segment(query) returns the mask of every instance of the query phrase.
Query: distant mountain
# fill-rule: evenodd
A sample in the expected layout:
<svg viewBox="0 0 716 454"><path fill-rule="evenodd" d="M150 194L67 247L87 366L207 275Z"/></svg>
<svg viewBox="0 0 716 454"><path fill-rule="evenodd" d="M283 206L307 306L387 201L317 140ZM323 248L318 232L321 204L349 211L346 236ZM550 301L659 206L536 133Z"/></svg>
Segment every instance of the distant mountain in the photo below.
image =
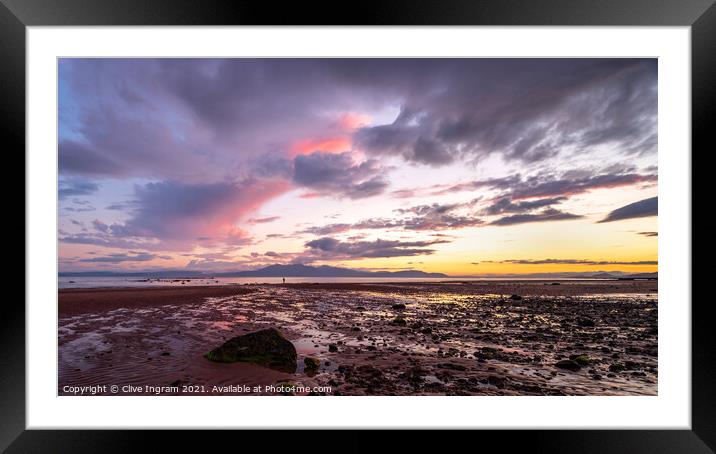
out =
<svg viewBox="0 0 716 454"><path fill-rule="evenodd" d="M214 277L377 277L382 278L386 277L407 278L445 278L449 276L441 273L427 273L419 270L383 271L377 271L373 272L321 265L317 267L299 264L293 265L271 265L260 269L247 271L219 272L215 273L207 272L174 270L146 272L73 272L58 273L64 277L79 277L83 276L94 277L100 277L125 276L134 277L138 276L160 278L191 278Z"/></svg>
<svg viewBox="0 0 716 454"><path fill-rule="evenodd" d="M416 270L388 271L376 271L374 272L327 266L326 265L317 267L299 264L292 265L271 265L257 270L240 272L218 273L215 276L240 277L400 277L423 278L443 278L448 276L441 273L428 273Z"/></svg>
<svg viewBox="0 0 716 454"><path fill-rule="evenodd" d="M482 278L515 279L622 279L631 275L621 271L593 271L589 272L559 272L510 274L491 274L464 276L453 276L456 277Z"/></svg>
<svg viewBox="0 0 716 454"><path fill-rule="evenodd" d="M620 276L606 272L601 272L599 273L594 274L590 277L597 279L614 279Z"/></svg>

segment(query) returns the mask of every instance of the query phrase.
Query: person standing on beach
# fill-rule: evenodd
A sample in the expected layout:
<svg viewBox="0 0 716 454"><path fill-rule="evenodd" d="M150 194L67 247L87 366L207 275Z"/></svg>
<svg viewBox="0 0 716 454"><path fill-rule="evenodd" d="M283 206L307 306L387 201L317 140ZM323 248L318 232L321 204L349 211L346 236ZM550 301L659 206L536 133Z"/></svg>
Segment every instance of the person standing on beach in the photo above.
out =
<svg viewBox="0 0 716 454"><path fill-rule="evenodd" d="M285 278L286 277L282 278L283 284L285 284L286 280Z"/></svg>

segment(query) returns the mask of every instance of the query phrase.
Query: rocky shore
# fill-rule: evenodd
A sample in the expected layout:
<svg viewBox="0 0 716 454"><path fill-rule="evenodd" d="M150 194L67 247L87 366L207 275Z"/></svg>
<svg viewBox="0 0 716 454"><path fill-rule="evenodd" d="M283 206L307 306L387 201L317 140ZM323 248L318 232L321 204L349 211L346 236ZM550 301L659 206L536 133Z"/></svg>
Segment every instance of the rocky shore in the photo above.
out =
<svg viewBox="0 0 716 454"><path fill-rule="evenodd" d="M374 395L655 395L657 391L657 283L653 281L517 281L507 282L265 285L205 287L174 289L174 295L157 288L136 290L131 298L118 289L59 291L59 395L69 386L120 384L170 386L168 394L269 394L280 385L283 394ZM147 394L135 387L125 394Z"/></svg>

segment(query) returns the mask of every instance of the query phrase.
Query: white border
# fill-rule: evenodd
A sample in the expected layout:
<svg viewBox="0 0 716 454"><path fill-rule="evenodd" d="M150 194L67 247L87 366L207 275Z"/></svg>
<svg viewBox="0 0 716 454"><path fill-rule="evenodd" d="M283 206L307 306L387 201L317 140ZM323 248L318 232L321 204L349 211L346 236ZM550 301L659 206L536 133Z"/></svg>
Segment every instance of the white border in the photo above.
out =
<svg viewBox="0 0 716 454"><path fill-rule="evenodd" d="M256 427L457 427L516 428L690 428L690 314L691 310L690 209L690 29L686 27L615 28L611 27L503 27L319 28L226 27L214 28L154 27L27 27L27 301L27 428L205 428ZM659 268L659 395L655 397L331 397L321 398L237 397L57 397L56 322L57 158L56 154L57 96L56 65L58 56L334 56L472 56L659 57L659 185L660 189Z"/></svg>

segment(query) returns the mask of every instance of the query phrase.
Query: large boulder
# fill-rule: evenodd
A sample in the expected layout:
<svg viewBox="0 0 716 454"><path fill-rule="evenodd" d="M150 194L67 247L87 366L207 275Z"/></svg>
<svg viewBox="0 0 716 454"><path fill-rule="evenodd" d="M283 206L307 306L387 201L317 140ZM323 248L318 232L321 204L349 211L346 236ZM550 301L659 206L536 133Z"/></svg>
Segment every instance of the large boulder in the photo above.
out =
<svg viewBox="0 0 716 454"><path fill-rule="evenodd" d="M277 329L270 328L234 337L225 342L222 346L216 348L205 354L205 357L211 361L228 363L237 362L250 362L281 371L291 373L295 373L297 365L297 355L295 347Z"/></svg>

